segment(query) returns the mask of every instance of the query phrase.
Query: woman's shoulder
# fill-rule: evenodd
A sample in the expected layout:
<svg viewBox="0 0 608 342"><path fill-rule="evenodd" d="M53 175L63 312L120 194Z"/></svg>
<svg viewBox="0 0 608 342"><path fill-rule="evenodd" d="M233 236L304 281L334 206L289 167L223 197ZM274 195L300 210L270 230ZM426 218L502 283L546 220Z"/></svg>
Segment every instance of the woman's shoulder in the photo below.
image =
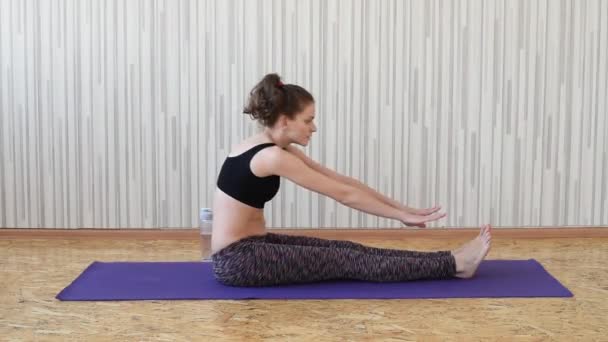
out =
<svg viewBox="0 0 608 342"><path fill-rule="evenodd" d="M230 153L229 151L229 156L237 156L246 152L259 145L266 144L271 142L260 138L255 136L252 136L241 141L231 146Z"/></svg>

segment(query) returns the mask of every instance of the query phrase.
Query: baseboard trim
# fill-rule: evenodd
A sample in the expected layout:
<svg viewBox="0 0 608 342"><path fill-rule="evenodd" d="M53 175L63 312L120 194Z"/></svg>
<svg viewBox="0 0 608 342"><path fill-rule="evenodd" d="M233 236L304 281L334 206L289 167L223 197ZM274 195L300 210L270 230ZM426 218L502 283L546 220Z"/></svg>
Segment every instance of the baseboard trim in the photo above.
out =
<svg viewBox="0 0 608 342"><path fill-rule="evenodd" d="M0 232L0 240L15 239L56 239L67 240L74 239L151 240L190 240L198 238L198 229L47 229L25 228L20 229L2 228ZM296 235L313 236L332 239L346 239L350 238L373 239L414 238L431 238L452 239L476 234L477 229L461 228L393 229L325 229L269 229L270 232ZM550 228L529 227L525 228L493 228L493 237L498 238L537 239L542 238L608 238L608 227L576 227Z"/></svg>

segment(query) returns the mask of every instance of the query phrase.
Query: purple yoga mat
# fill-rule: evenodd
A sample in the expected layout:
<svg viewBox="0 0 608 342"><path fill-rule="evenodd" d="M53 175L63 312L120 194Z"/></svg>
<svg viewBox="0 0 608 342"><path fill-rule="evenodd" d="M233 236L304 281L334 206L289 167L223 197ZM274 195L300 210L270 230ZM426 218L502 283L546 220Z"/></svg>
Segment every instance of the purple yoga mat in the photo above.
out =
<svg viewBox="0 0 608 342"><path fill-rule="evenodd" d="M57 295L57 299L64 301L144 300L239 299L384 299L429 298L550 297L573 297L572 293L551 276L535 259L528 260L487 260L481 264L475 277L470 279L428 280L420 281L379 283L359 281L330 281L306 284L254 288L225 286L216 281L213 275L211 262L94 262L73 282Z"/></svg>

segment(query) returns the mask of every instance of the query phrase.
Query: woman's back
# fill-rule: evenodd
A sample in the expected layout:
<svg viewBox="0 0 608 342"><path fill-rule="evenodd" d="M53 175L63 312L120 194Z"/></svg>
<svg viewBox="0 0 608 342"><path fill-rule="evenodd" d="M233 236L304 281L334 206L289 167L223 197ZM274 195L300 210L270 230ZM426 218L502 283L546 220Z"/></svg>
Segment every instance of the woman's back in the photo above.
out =
<svg viewBox="0 0 608 342"><path fill-rule="evenodd" d="M231 243L247 236L264 234L266 230L263 208L259 208L245 203L226 193L228 184L234 184L239 181L236 179L227 179L224 190L221 186L216 187L213 202L214 221L212 239L212 252L216 252L225 247ZM257 135L247 139L234 147L228 156L225 163L235 158L248 157L246 154L252 151L256 146L261 147L270 142ZM256 153L252 157L250 165L263 159L263 155ZM251 172L256 175L255 167L250 167ZM232 170L235 171L245 171L243 170Z"/></svg>

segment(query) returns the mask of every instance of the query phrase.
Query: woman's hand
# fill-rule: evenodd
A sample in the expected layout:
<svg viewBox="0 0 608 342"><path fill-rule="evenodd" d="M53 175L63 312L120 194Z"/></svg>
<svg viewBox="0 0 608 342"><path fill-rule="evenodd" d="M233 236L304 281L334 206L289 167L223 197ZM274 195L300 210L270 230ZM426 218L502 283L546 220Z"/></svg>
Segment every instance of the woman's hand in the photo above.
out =
<svg viewBox="0 0 608 342"><path fill-rule="evenodd" d="M431 211L432 207L431 209L425 209L430 213L426 215L422 215L414 214L410 212L404 212L402 217L401 222L407 226L414 226L423 228L426 227L426 223L438 220L446 216L448 213L442 213L438 212L439 209Z"/></svg>

